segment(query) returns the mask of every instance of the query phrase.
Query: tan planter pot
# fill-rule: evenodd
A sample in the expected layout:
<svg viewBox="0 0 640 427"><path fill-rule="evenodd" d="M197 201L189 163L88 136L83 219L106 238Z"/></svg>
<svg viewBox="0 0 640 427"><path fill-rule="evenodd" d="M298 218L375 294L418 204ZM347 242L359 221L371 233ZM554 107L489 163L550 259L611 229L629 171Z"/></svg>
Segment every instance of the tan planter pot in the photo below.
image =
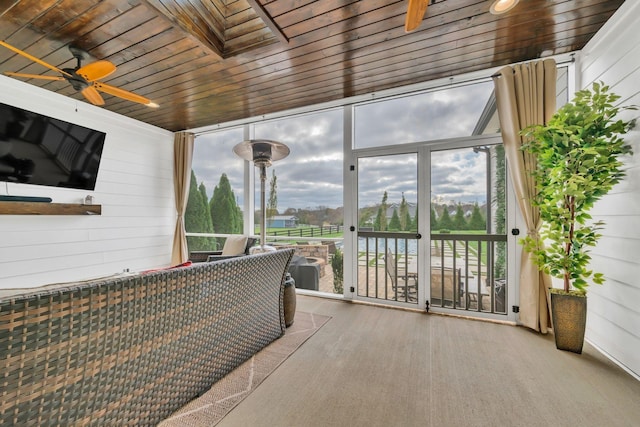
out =
<svg viewBox="0 0 640 427"><path fill-rule="evenodd" d="M581 354L583 346L586 325L587 303L587 298L578 296L551 293L551 300L552 322L556 345L557 349L569 351L576 353Z"/></svg>

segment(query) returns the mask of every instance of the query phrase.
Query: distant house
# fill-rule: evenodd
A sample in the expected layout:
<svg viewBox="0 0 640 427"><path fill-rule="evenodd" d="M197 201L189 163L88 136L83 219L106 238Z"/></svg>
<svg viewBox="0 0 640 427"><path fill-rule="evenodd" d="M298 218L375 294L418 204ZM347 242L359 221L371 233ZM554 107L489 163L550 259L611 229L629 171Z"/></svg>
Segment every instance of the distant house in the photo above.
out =
<svg viewBox="0 0 640 427"><path fill-rule="evenodd" d="M395 202L390 204L389 204L387 208L386 215L387 219L391 218L394 210L397 210L399 215L399 212L400 204ZM411 217L415 217L415 213L417 208L417 204L412 202L407 202L408 211Z"/></svg>
<svg viewBox="0 0 640 427"><path fill-rule="evenodd" d="M275 216L271 218L267 218L267 228L295 228L297 225L297 218L294 216Z"/></svg>

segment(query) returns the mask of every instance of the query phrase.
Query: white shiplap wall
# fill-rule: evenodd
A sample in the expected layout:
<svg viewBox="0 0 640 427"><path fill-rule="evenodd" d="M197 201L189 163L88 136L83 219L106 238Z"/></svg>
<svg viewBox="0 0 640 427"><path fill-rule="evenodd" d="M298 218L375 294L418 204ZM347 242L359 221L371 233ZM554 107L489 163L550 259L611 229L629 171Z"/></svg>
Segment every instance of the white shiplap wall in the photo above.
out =
<svg viewBox="0 0 640 427"><path fill-rule="evenodd" d="M593 285L589 288L588 301L587 339L631 372L640 378L640 130L636 129L627 135L626 140L632 145L635 155L626 159L627 177L619 184L594 208L594 218L604 220L607 224L600 242L592 252L594 270L604 272L607 282L602 286ZM593 81L602 81L611 86L613 92L622 96L621 103L640 105L640 14L640 1L625 1L613 17L581 52L579 66L580 88L589 87ZM620 116L625 119L636 118L640 115L639 111L632 111Z"/></svg>
<svg viewBox="0 0 640 427"><path fill-rule="evenodd" d="M0 289L30 287L53 283L80 280L119 273L126 269L133 271L168 265L170 261L173 235L176 217L173 184L173 133L118 115L106 110L0 75L0 102L29 110L105 132L106 138L95 191L78 190L0 182L0 194L47 196L60 203L80 203L88 193L94 196L94 203L102 205L102 216L60 216L0 215Z"/></svg>

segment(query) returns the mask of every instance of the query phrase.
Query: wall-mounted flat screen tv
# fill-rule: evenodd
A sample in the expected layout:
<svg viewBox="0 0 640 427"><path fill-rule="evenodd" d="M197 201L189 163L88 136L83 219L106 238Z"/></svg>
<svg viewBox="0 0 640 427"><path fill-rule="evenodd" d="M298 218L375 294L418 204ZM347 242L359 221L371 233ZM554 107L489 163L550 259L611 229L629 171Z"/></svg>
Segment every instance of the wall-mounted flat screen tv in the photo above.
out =
<svg viewBox="0 0 640 427"><path fill-rule="evenodd" d="M12 106L0 103L0 181L90 190L94 190L105 138L105 133Z"/></svg>

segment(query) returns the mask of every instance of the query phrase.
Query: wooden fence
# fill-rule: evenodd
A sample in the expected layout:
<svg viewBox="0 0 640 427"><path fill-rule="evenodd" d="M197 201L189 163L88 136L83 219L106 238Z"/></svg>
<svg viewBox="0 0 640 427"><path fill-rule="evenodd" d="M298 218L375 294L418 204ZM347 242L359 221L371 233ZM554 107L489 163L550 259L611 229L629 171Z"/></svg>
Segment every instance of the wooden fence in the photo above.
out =
<svg viewBox="0 0 640 427"><path fill-rule="evenodd" d="M344 227L340 225L327 225L329 226L312 227L304 228L286 229L275 231L269 231L267 234L270 236L277 236L300 237L317 237L343 232Z"/></svg>

